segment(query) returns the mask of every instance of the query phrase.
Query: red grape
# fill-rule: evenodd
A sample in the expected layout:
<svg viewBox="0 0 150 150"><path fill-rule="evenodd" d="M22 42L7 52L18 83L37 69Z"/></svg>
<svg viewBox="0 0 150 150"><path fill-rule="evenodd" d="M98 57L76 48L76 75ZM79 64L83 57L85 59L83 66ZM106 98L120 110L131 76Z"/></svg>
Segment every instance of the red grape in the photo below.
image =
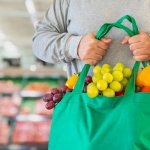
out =
<svg viewBox="0 0 150 150"><path fill-rule="evenodd" d="M58 88L55 88L51 89L51 94L56 95L54 94L60 93L60 90Z"/></svg>
<svg viewBox="0 0 150 150"><path fill-rule="evenodd" d="M66 92L72 92L72 89L67 88Z"/></svg>
<svg viewBox="0 0 150 150"><path fill-rule="evenodd" d="M88 75L89 76L86 76L85 82L88 84L92 82L92 77Z"/></svg>
<svg viewBox="0 0 150 150"><path fill-rule="evenodd" d="M46 102L52 101L53 99L53 95L50 93L46 93L43 97L43 101Z"/></svg>
<svg viewBox="0 0 150 150"><path fill-rule="evenodd" d="M51 101L47 102L45 107L47 107L45 108L49 110L55 107L55 103L56 102Z"/></svg>
<svg viewBox="0 0 150 150"><path fill-rule="evenodd" d="M69 88L65 85L61 87L61 91L65 94L67 89Z"/></svg>
<svg viewBox="0 0 150 150"><path fill-rule="evenodd" d="M56 103L60 102L62 98L62 94L60 93L58 93L53 96L53 101Z"/></svg>

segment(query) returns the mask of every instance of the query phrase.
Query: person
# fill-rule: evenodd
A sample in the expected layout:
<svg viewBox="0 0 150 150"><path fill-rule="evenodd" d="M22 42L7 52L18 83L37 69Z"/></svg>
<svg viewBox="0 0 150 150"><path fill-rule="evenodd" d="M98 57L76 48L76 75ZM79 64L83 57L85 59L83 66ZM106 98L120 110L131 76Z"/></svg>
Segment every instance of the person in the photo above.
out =
<svg viewBox="0 0 150 150"><path fill-rule="evenodd" d="M63 63L67 65L67 70L68 76L80 72L84 64L97 65L101 65L107 63L113 65L118 62L122 62L127 66L132 66L136 59L138 61L150 60L150 38L148 33L150 33L150 6L150 0L145 1L141 0L122 0L124 1L116 0L112 1L112 0L105 1L99 0L90 1L84 0L54 0L52 4L46 13L44 18L37 26L35 34L33 38L33 53L39 58L49 63ZM106 36L100 40L95 39L96 33L103 24L107 22L109 23L117 21L118 19L127 14L133 16L137 22L138 28L141 30L139 34L132 37L127 36L127 34L122 30L116 28L112 28L110 32ZM131 29L131 25L125 21L124 24Z"/></svg>

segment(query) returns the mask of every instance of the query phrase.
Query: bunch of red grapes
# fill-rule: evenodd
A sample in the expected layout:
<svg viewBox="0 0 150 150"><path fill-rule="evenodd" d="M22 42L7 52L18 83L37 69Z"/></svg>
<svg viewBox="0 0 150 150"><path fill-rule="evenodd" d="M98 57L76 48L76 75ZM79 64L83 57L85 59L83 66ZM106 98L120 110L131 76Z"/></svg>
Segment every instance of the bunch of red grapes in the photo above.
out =
<svg viewBox="0 0 150 150"><path fill-rule="evenodd" d="M63 97L66 93L67 92L72 92L72 89L70 89L65 85L60 88L61 89L55 88L51 89L51 91L47 93L43 96L43 101L46 102L46 107L45 105L46 109L47 109L49 110L55 107L56 105L57 104L61 101ZM85 80L84 88L83 92L87 92L87 85L92 82L92 78L91 76L87 76Z"/></svg>
<svg viewBox="0 0 150 150"><path fill-rule="evenodd" d="M66 86L65 85L60 88L61 89L55 88L51 89L51 91L46 93L43 97L43 101L46 102L46 107L45 105L46 109L48 109L49 110L55 107L55 105L61 101L63 97L66 92L72 92L72 89L70 89Z"/></svg>

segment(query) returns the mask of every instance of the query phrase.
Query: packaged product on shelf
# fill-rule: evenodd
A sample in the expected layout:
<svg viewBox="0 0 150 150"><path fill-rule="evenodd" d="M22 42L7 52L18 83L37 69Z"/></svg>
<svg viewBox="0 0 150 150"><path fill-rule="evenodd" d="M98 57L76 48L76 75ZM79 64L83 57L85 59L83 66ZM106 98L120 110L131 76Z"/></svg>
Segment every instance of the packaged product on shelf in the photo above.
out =
<svg viewBox="0 0 150 150"><path fill-rule="evenodd" d="M17 113L21 102L21 98L17 95L13 95L11 96L4 96L0 97L0 116L4 116L11 117L15 116Z"/></svg>
<svg viewBox="0 0 150 150"><path fill-rule="evenodd" d="M5 121L0 121L0 144L7 144L9 139L10 128L7 122Z"/></svg>
<svg viewBox="0 0 150 150"><path fill-rule="evenodd" d="M17 84L16 85L13 81L9 80L7 81L0 81L0 93L15 93L19 91L20 91L21 87Z"/></svg>
<svg viewBox="0 0 150 150"><path fill-rule="evenodd" d="M42 122L38 122L35 124L36 128L37 131L39 131L35 133L35 143L47 143L48 141L49 134L50 130L50 122L48 121L44 121Z"/></svg>
<svg viewBox="0 0 150 150"><path fill-rule="evenodd" d="M46 143L48 142L49 130L50 125L50 121L46 121L32 122L23 121L21 122L16 122L16 123L13 134L13 143L18 144L23 144L28 143L26 144L41 143Z"/></svg>
<svg viewBox="0 0 150 150"><path fill-rule="evenodd" d="M26 91L30 91L43 92L48 92L50 89L50 85L49 87L48 83L43 83L33 82L35 83L31 83L26 86L23 90Z"/></svg>

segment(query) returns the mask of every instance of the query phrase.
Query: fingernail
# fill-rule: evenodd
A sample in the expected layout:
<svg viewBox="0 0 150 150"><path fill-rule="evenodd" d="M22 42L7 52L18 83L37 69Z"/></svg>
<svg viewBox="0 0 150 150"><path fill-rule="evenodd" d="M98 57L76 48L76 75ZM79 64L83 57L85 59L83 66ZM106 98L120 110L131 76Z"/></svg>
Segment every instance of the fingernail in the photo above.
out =
<svg viewBox="0 0 150 150"><path fill-rule="evenodd" d="M120 43L125 44L125 40L124 40Z"/></svg>
<svg viewBox="0 0 150 150"><path fill-rule="evenodd" d="M132 45L129 46L130 50L134 50L133 49Z"/></svg>

